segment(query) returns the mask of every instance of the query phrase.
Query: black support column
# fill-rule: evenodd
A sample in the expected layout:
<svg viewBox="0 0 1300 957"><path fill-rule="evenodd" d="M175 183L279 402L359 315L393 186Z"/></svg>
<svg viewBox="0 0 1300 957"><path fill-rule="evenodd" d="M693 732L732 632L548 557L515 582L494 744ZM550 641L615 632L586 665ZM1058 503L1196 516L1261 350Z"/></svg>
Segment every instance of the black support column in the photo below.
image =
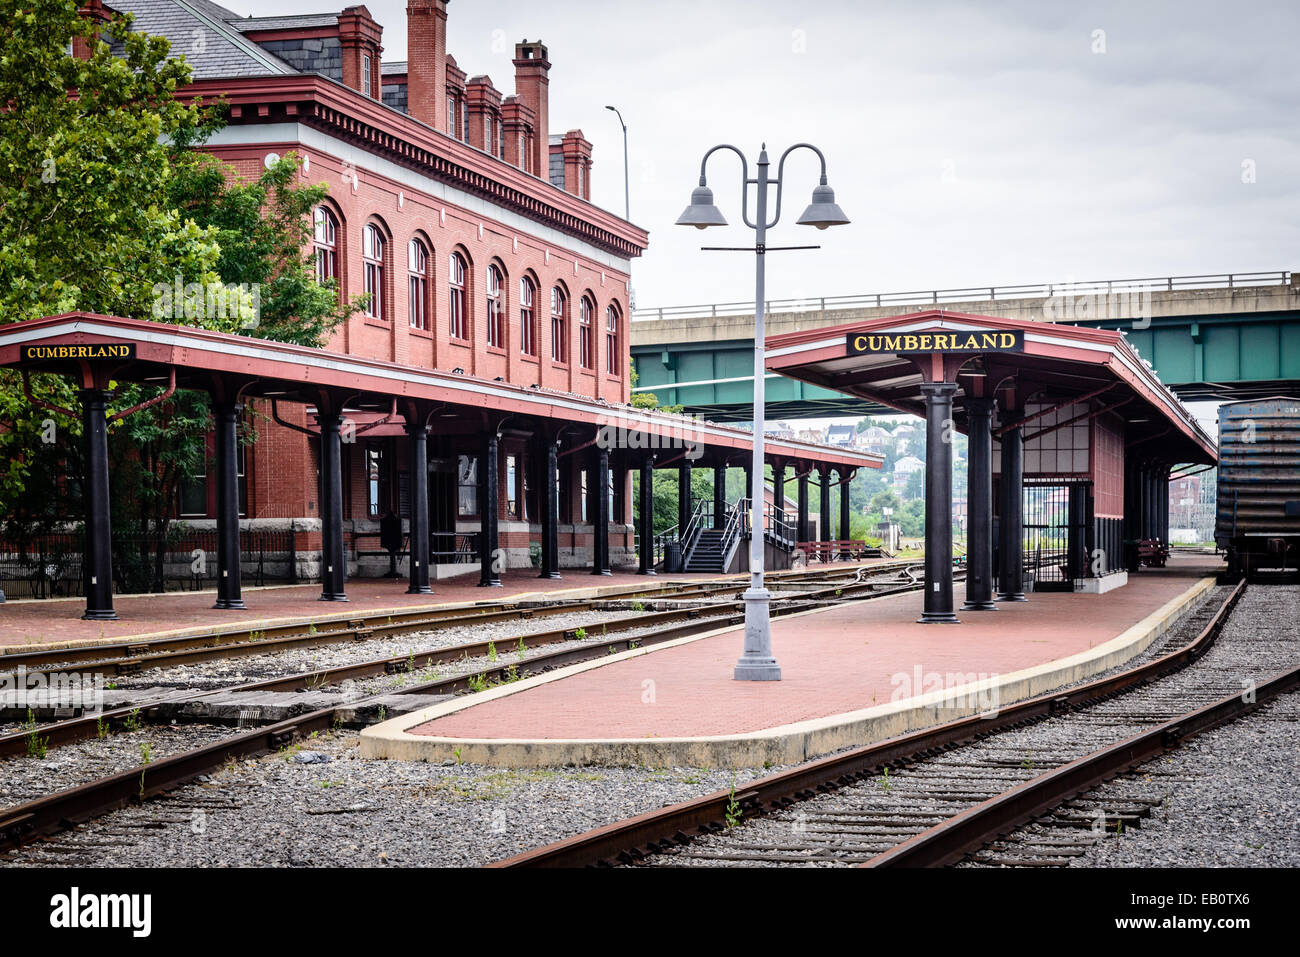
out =
<svg viewBox="0 0 1300 957"><path fill-rule="evenodd" d="M218 609L242 609L246 607L242 600L239 528L237 423L240 407L234 403L216 403L213 407L215 431L217 558L217 599L214 607Z"/></svg>
<svg viewBox="0 0 1300 957"><path fill-rule="evenodd" d="M610 575L609 539L610 510L609 505L610 477L609 456L608 449L602 447L597 449L593 456L593 471L595 479L595 497L593 513L593 524L592 575Z"/></svg>
<svg viewBox="0 0 1300 957"><path fill-rule="evenodd" d="M501 587L500 572L503 564L499 547L499 486L498 463L499 437L494 430L484 434L479 464L480 558L481 571L479 587Z"/></svg>
<svg viewBox="0 0 1300 957"><path fill-rule="evenodd" d="M678 535L679 541L685 533L693 511L693 504L691 500L691 492L692 470L690 464L678 466Z"/></svg>
<svg viewBox="0 0 1300 957"><path fill-rule="evenodd" d="M925 550L925 579L923 613L918 621L922 623L956 623L960 620L953 613L952 514L952 445L951 440L952 402L957 386L949 382L923 382L920 387L925 401L926 413Z"/></svg>
<svg viewBox="0 0 1300 957"><path fill-rule="evenodd" d="M543 495L541 525L541 561L540 578L560 579L558 546L559 502L558 462L558 442L549 436L544 441L544 462Z"/></svg>
<svg viewBox="0 0 1300 957"><path fill-rule="evenodd" d="M639 545L639 564L638 575L656 575L654 564L654 497L653 493L654 475L654 457L648 457L641 462L640 473L638 529Z"/></svg>
<svg viewBox="0 0 1300 957"><path fill-rule="evenodd" d="M725 464L714 466L713 513L712 528L721 529L725 527L726 498L726 483L727 469Z"/></svg>
<svg viewBox="0 0 1300 957"><path fill-rule="evenodd" d="M824 541L830 541L833 537L833 531L831 527L831 471L829 467L823 467L820 471L819 531L819 540Z"/></svg>
<svg viewBox="0 0 1300 957"><path fill-rule="evenodd" d="M82 405L86 463L84 588L86 597L86 608L82 618L90 620L118 620L113 605L113 578L111 552L111 529L106 411L108 395L102 389L87 389L79 393Z"/></svg>
<svg viewBox="0 0 1300 957"><path fill-rule="evenodd" d="M799 542L810 542L809 513L809 474L805 472L798 475L797 484L797 538Z"/></svg>
<svg viewBox="0 0 1300 957"><path fill-rule="evenodd" d="M1000 512L1000 535L999 552L1000 560L998 601L1027 601L1023 589L1023 428L1018 426L1001 433ZM1003 409L1004 421L1009 422L1021 418L1021 411L1012 409Z"/></svg>
<svg viewBox="0 0 1300 957"><path fill-rule="evenodd" d="M406 429L408 437L410 520L409 549L409 594L431 594L430 579L430 540L429 515L427 437L427 430L422 421L407 422Z"/></svg>
<svg viewBox="0 0 1300 957"><path fill-rule="evenodd" d="M785 519L784 502L785 470L785 462L777 459L773 464L773 494L774 516L777 522L784 523Z"/></svg>
<svg viewBox="0 0 1300 957"><path fill-rule="evenodd" d="M322 411L319 416L320 428L320 489L322 532L322 554L321 559L322 601L348 601L345 591L346 573L346 561L343 533L341 442L340 436L341 416L337 414L328 414Z"/></svg>
<svg viewBox="0 0 1300 957"><path fill-rule="evenodd" d="M848 541L852 539L851 528L851 504L850 493L852 480L855 470L845 468L840 470L840 482L839 486L840 494L840 514L839 537L842 541Z"/></svg>
<svg viewBox="0 0 1300 957"><path fill-rule="evenodd" d="M962 610L996 610L993 599L991 429L993 400L986 398L969 398L966 403L968 418L968 558L966 582L966 599Z"/></svg>

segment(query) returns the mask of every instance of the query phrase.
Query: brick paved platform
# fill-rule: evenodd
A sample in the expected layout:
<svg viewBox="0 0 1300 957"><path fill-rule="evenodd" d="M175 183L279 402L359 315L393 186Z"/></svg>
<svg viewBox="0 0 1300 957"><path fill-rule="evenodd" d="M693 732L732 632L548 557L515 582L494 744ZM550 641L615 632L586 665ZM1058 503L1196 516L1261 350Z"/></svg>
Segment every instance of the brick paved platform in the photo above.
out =
<svg viewBox="0 0 1300 957"><path fill-rule="evenodd" d="M916 592L773 621L773 645L784 674L781 682L735 682L730 674L742 647L742 633L736 629L615 656L484 693L472 704L461 698L367 730L362 737L362 753L374 757L444 759L460 748L460 761L508 766L584 763L719 766L790 762L873 740L1039 694L1119 664L1141 651L1205 591L1223 563L1209 556L1177 557L1164 569L1143 569L1125 586L1103 595L1036 593L1025 603L1001 604L996 612L964 613L962 625L917 625L922 596ZM979 678L984 682L966 693L953 690Z"/></svg>
<svg viewBox="0 0 1300 957"><path fill-rule="evenodd" d="M406 595L406 579L352 579L347 582L348 603L319 602L320 584L243 589L246 610L214 610L215 590L114 597L118 622L80 621L85 599L12 600L0 605L0 649L51 644L132 640L202 631L259 627L282 621L338 618L473 602L495 601L553 593L586 591L594 588L620 590L661 582L704 580L720 576L705 574L659 575L648 578L626 569L617 570L610 576L595 576L581 569L564 570L562 579L538 579L536 569L503 574L501 588L479 588L477 573L435 583L432 595ZM855 567L859 562L826 567Z"/></svg>

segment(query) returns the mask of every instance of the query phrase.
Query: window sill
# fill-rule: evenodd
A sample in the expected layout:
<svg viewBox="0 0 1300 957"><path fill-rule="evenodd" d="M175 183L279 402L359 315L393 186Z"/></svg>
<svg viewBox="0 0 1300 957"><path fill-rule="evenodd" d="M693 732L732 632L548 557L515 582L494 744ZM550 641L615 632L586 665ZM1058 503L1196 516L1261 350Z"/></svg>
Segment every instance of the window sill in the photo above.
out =
<svg viewBox="0 0 1300 957"><path fill-rule="evenodd" d="M564 361L559 361L552 359L550 362L551 367L567 371L570 367L568 362Z"/></svg>
<svg viewBox="0 0 1300 957"><path fill-rule="evenodd" d="M522 353L520 357L522 361L533 364L540 365L540 360L538 356L523 354Z"/></svg>
<svg viewBox="0 0 1300 957"><path fill-rule="evenodd" d="M389 330L391 329L391 323L387 320L380 319L369 316L364 316L364 324L368 326Z"/></svg>
<svg viewBox="0 0 1300 957"><path fill-rule="evenodd" d="M504 357L506 357L507 353L506 349L503 347L492 346L490 345L485 347L486 354Z"/></svg>
<svg viewBox="0 0 1300 957"><path fill-rule="evenodd" d="M468 350L472 349L471 343L468 339L450 338L448 341L451 346L457 347Z"/></svg>
<svg viewBox="0 0 1300 957"><path fill-rule="evenodd" d="M415 327L409 327L409 330L412 335L432 341L435 337L435 333L430 330L426 330Z"/></svg>

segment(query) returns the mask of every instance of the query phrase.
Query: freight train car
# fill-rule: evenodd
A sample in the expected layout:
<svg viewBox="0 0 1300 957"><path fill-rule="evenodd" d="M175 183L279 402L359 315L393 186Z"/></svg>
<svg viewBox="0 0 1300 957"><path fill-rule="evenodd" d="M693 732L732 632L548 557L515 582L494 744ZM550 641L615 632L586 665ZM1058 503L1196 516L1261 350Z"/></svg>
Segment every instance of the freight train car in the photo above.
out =
<svg viewBox="0 0 1300 957"><path fill-rule="evenodd" d="M1229 576L1253 575L1262 570L1300 573L1300 398L1277 397L1224 404L1219 409L1219 460L1215 543L1226 552Z"/></svg>

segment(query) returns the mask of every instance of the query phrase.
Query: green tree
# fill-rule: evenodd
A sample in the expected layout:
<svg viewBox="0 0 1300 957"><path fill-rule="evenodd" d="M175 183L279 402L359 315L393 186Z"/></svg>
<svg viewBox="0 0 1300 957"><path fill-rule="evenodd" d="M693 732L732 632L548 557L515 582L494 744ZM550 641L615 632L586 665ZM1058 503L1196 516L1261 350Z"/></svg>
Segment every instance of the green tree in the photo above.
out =
<svg viewBox="0 0 1300 957"><path fill-rule="evenodd" d="M341 304L336 287L317 283L309 253L310 213L328 187L300 182L298 158L290 153L251 182L238 178L231 167L195 149L222 123L216 112L172 98L191 75L183 60L170 59L168 40L129 31L130 18L116 16L97 28L67 0L34 0L20 9L10 0L0 0L0 8L11 31L0 36L0 101L15 105L0 118L0 301L2 322L74 310L165 320L316 347L362 300ZM200 471L211 421L206 393L182 391L110 427L116 574L124 591L157 585L179 485ZM11 535L42 530L76 512L81 483L80 424L29 404L13 371L0 376L0 509ZM64 408L76 408L70 383L56 376L32 376L35 394ZM162 386L121 384L114 389L113 408L122 410L160 394ZM75 58L64 47L69 36L89 41L89 59ZM225 284L239 289L211 310L209 293ZM103 38L114 40L116 56Z"/></svg>

